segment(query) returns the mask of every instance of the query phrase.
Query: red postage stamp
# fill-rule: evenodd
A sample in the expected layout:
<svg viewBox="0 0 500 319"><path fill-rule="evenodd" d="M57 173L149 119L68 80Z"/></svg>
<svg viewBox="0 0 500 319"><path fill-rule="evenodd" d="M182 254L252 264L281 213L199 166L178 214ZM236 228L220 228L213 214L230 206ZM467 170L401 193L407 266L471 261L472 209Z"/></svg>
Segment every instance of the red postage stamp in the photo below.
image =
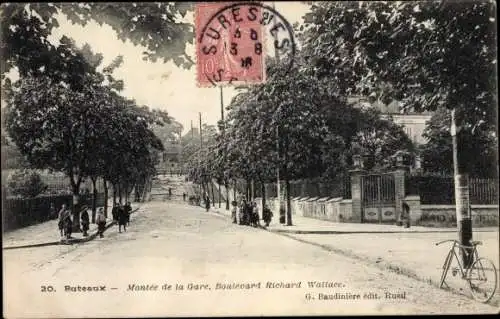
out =
<svg viewBox="0 0 500 319"><path fill-rule="evenodd" d="M197 71L197 82L199 86L204 87L225 84L256 84L265 82L265 43L262 20L262 9L258 4L254 5L250 3L241 4L228 2L213 2L209 3L196 3L195 16Z"/></svg>

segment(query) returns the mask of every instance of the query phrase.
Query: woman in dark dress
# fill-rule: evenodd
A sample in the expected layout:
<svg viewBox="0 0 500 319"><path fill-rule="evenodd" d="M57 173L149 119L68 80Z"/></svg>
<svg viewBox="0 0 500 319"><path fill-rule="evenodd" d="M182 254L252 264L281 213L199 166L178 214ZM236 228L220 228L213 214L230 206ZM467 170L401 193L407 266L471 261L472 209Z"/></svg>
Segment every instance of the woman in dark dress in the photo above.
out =
<svg viewBox="0 0 500 319"><path fill-rule="evenodd" d="M82 228L83 236L86 237L88 236L89 225L90 223L89 215L87 211L87 207L85 206L84 206L80 214Z"/></svg>
<svg viewBox="0 0 500 319"><path fill-rule="evenodd" d="M120 206L118 208L118 217L119 231L121 234L121 227L123 226L125 232L126 230L127 218L127 214L125 208L126 207Z"/></svg>

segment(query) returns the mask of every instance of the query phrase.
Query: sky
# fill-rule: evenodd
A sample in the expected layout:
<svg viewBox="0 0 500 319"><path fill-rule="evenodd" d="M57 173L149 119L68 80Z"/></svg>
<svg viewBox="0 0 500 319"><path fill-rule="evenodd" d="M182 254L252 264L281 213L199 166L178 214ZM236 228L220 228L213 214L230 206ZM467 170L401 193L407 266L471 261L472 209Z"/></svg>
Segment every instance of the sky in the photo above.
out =
<svg viewBox="0 0 500 319"><path fill-rule="evenodd" d="M124 55L124 64L114 72L116 78L124 80L125 88L122 94L129 98L133 98L139 105L143 104L151 107L165 110L184 126L184 132L189 130L192 122L196 128L199 121L199 112L201 112L202 122L215 125L220 118L220 88L198 88L196 82L196 66L188 70L177 67L171 62L166 63L160 62L155 63L143 61L142 56L143 49L128 42L123 42L117 38L116 33L107 25L100 26L93 22L88 24L84 27L72 24L66 20L64 16L58 16L59 28L54 29L50 41L57 41L64 35L73 38L78 46L88 43L94 52L100 52L103 56L103 65L108 65L117 55ZM290 24L302 21L302 17L308 10L308 5L298 2L276 2L275 7ZM235 90L231 87L223 87L223 98L224 106L228 105L235 94ZM195 53L194 46L189 46L186 52L195 61ZM194 21L191 13L187 18L190 22Z"/></svg>

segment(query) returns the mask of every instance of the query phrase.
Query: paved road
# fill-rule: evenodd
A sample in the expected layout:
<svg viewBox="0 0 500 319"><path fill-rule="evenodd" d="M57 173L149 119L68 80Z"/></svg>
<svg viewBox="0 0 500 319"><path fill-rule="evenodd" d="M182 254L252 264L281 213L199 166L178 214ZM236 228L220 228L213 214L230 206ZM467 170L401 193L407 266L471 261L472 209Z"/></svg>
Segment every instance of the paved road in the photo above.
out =
<svg viewBox="0 0 500 319"><path fill-rule="evenodd" d="M328 252L309 244L299 242L284 236L229 223L228 219L204 212L201 208L157 201L145 204L139 213L134 214L128 232L119 234L116 227L107 230L105 238L79 245L36 248L4 251L4 317L38 317L161 316L241 315L362 314L496 313L497 309L390 272L385 272L366 263ZM222 285L238 284L249 289L215 289ZM308 282L326 282L328 287L308 288ZM99 291L77 291L79 286L90 286ZM399 296L405 299L386 299L386 292L395 298ZM183 285L184 290L176 290L176 285ZM345 297L352 299L333 299Z"/></svg>

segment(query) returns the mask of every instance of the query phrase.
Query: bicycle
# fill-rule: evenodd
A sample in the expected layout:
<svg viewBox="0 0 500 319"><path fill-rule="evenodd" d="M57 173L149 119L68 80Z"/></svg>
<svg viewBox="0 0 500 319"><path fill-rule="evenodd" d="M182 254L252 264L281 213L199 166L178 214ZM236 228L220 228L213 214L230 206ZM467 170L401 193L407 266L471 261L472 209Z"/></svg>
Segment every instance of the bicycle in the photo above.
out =
<svg viewBox="0 0 500 319"><path fill-rule="evenodd" d="M453 243L443 265L443 271L441 276L439 288L442 288L444 284L449 288L445 281L447 275L454 255L458 264L458 269L456 266L452 271L452 275L455 277L459 269L461 274L461 279L466 280L468 283L469 288L474 299L481 302L486 303L493 297L497 287L497 271L492 261L485 258L479 257L477 246L483 243L480 241L472 241L470 246L461 245L457 240L446 240L436 243L436 246L448 242L453 242ZM466 254L468 260L467 265L463 263L456 252L457 248L462 254Z"/></svg>

